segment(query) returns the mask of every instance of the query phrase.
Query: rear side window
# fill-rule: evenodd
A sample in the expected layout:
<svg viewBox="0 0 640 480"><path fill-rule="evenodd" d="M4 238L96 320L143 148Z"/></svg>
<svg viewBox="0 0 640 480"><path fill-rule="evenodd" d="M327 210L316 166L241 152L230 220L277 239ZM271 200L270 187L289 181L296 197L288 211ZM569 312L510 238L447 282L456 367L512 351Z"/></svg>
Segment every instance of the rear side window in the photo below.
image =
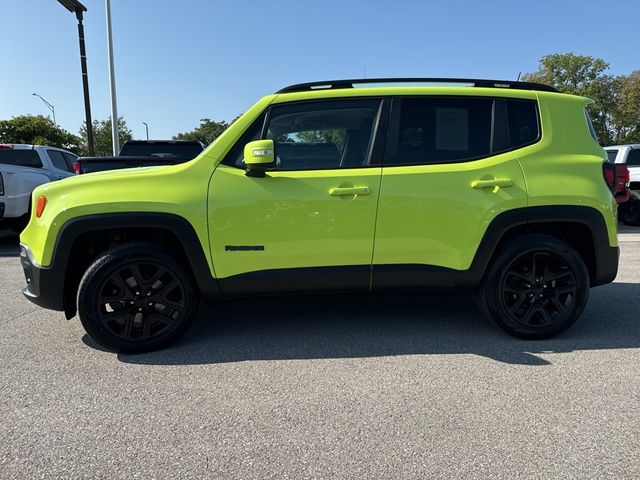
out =
<svg viewBox="0 0 640 480"><path fill-rule="evenodd" d="M493 99L478 97L431 97L402 99L400 115L396 157L389 162L402 165L411 164L431 164L461 162L475 159L490 155L492 150L492 125Z"/></svg>
<svg viewBox="0 0 640 480"><path fill-rule="evenodd" d="M64 171L69 171L62 152L55 150L47 150L49 157L55 168Z"/></svg>
<svg viewBox="0 0 640 480"><path fill-rule="evenodd" d="M608 157L608 161L614 164L618 153L618 150L606 150L607 155Z"/></svg>
<svg viewBox="0 0 640 480"><path fill-rule="evenodd" d="M38 154L35 150L25 150L21 149L17 150L6 150L0 150L0 163L10 165L37 168L42 168L42 164Z"/></svg>
<svg viewBox="0 0 640 480"><path fill-rule="evenodd" d="M640 149L632 149L634 150L630 150L627 159L627 165L636 166L640 165Z"/></svg>
<svg viewBox="0 0 640 480"><path fill-rule="evenodd" d="M507 99L507 113L510 145L512 149L520 148L534 143L539 139L540 135L539 123L537 109L537 102L530 100Z"/></svg>

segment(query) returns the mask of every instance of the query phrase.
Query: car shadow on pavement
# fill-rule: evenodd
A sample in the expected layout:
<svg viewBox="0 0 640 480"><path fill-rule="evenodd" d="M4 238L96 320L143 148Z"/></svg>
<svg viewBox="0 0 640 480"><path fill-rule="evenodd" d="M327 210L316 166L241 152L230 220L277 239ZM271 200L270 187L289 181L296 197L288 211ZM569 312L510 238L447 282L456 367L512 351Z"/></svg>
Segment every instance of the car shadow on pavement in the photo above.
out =
<svg viewBox="0 0 640 480"><path fill-rule="evenodd" d="M19 256L19 239L15 236L10 236L6 237L0 236L0 257L12 257Z"/></svg>
<svg viewBox="0 0 640 480"><path fill-rule="evenodd" d="M640 324L637 313L640 308L640 284L615 283L591 290L590 301L582 317L572 329L553 339L538 341L524 341L507 335L481 315L472 298L416 295L395 295L238 299L204 306L189 333L177 344L167 349L146 354L132 355L119 354L120 361L133 364L173 365L208 364L260 360L320 359L373 357L409 355L472 354L511 364L540 366L551 364L539 353L559 353L585 350L631 348L640 348ZM95 347L95 343L85 336L85 343Z"/></svg>

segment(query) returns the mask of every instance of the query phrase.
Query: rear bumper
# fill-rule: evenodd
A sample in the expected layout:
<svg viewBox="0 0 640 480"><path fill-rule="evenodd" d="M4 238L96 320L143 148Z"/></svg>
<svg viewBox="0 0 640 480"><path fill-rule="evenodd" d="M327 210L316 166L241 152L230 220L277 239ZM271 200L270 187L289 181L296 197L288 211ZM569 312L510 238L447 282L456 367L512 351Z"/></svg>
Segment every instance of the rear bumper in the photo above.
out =
<svg viewBox="0 0 640 480"><path fill-rule="evenodd" d="M22 291L23 295L33 303L44 308L60 311L64 311L63 297L64 277L64 272L60 272L54 269L42 267L34 262L27 247L20 245L20 258L24 273L27 285Z"/></svg>
<svg viewBox="0 0 640 480"><path fill-rule="evenodd" d="M608 245L595 245L595 257L596 263L595 274L592 283L592 287L603 285L611 282L615 279L618 270L619 254L619 247L611 247Z"/></svg>

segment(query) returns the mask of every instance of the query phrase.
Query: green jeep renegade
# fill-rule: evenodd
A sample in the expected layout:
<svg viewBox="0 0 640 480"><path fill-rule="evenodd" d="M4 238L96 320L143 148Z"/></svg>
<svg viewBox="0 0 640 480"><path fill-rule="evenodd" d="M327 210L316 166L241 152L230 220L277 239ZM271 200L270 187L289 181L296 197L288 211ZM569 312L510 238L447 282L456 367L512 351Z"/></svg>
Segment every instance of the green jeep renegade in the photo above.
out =
<svg viewBox="0 0 640 480"><path fill-rule="evenodd" d="M146 351L168 345L185 332L194 319L200 297L234 297L263 294L430 289L476 291L482 310L509 334L536 340L558 334L573 324L585 308L590 288L613 281L618 263L616 203L610 190L616 186L615 172L597 141L585 108L591 100L559 93L545 85L520 82L456 79L371 79L320 82L290 86L260 100L194 160L180 165L123 170L84 175L38 187L33 194L32 219L21 237L21 259L27 282L24 295L38 305L74 316L77 312L88 334L105 348L127 352Z"/></svg>

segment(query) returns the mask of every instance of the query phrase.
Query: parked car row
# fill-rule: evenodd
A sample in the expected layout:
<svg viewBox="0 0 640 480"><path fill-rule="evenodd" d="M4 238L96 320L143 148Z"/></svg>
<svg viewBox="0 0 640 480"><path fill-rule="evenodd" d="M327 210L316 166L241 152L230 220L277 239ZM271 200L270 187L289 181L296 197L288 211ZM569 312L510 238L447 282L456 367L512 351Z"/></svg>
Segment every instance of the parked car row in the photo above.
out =
<svg viewBox="0 0 640 480"><path fill-rule="evenodd" d="M18 144L0 144L0 235L4 236L19 233L26 225L29 219L31 194L36 187L48 182L65 178L74 175L73 165L77 160L77 156L69 151L55 147Z"/></svg>
<svg viewBox="0 0 640 480"><path fill-rule="evenodd" d="M628 225L640 226L640 144L633 144L629 145L618 145L605 148L610 162L615 164L618 172L619 186L622 179L626 181L626 185L625 194L618 194L619 202L619 217L622 222Z"/></svg>
<svg viewBox="0 0 640 480"><path fill-rule="evenodd" d="M133 140L125 142L118 157L79 157L67 150L50 146L19 144L0 144L0 236L14 235L20 232L27 224L30 216L31 194L37 186L51 181L58 180L78 174L90 173L107 170L164 165L171 165L185 162L194 158L206 148L200 141L146 140Z"/></svg>

